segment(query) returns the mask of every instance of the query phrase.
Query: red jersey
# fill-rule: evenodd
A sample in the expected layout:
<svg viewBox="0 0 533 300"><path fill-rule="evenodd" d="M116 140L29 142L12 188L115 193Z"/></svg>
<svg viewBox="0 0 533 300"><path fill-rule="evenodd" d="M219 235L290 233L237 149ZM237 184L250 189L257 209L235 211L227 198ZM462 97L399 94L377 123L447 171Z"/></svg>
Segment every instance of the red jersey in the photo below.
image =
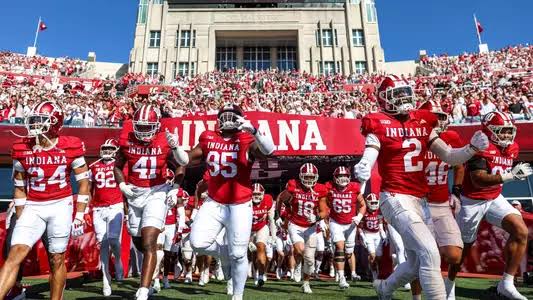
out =
<svg viewBox="0 0 533 300"><path fill-rule="evenodd" d="M89 167L91 173L92 189L92 194L91 205L95 207L104 207L120 203L123 201L122 194L115 180L114 174L113 170L115 166L115 162L114 160L107 162L100 160Z"/></svg>
<svg viewBox="0 0 533 300"><path fill-rule="evenodd" d="M380 152L377 160L378 164L379 172L382 178L381 190L383 191L411 195L417 197L422 197L427 193L428 189L424 171L423 160L428 147L429 139L429 135L438 122L437 117L432 113L426 110L416 110L409 113L409 119L403 122L391 116L384 113L373 113L363 117L361 130L363 135L373 134L379 139L380 145Z"/></svg>
<svg viewBox="0 0 533 300"><path fill-rule="evenodd" d="M515 143L503 149L491 143L490 143L489 147L484 151L476 155L466 163L465 175L463 185L463 189L462 194L470 199L483 200L492 200L497 198L501 194L503 184L499 184L488 187L479 188L473 184L469 173L477 169L484 169L491 175L500 174L511 171L515 159L518 157L519 149L518 145Z"/></svg>
<svg viewBox="0 0 533 300"><path fill-rule="evenodd" d="M265 194L263 199L258 205L252 204L253 210L253 215L252 232L256 232L262 229L268 222L268 214L273 206L273 199L271 195Z"/></svg>
<svg viewBox="0 0 533 300"><path fill-rule="evenodd" d="M449 200L448 173L450 166L430 151L427 151L424 160L424 167L429 190L427 197L428 202L433 203L442 203ZM440 138L452 148L459 148L464 146L464 144L457 132L452 130L448 130L440 133Z"/></svg>
<svg viewBox="0 0 533 300"><path fill-rule="evenodd" d="M326 183L326 188L328 189L327 198L327 202L330 209L329 217L337 223L340 224L352 224L352 218L356 216L357 210L357 197L360 192L360 185L354 182L350 182L347 187L343 191L339 190L333 182Z"/></svg>
<svg viewBox="0 0 533 300"><path fill-rule="evenodd" d="M315 224L308 222L307 217L313 214L316 214L319 198L327 196L327 189L323 184L317 183L312 189L308 189L302 185L298 180L290 179L287 184L286 190L292 195L289 220L296 225L304 227L309 227Z"/></svg>
<svg viewBox="0 0 533 300"><path fill-rule="evenodd" d="M382 217L379 209L374 211L367 210L360 224L361 228L366 232L370 232L375 233L379 232L379 224Z"/></svg>
<svg viewBox="0 0 533 300"><path fill-rule="evenodd" d="M251 172L253 161L248 152L250 145L256 140L251 134L244 132L237 132L230 138L223 138L220 133L214 131L206 130L199 136L199 145L202 150L204 158L208 166L209 175L208 186L208 193L210 198L222 204L241 204L251 200L252 194Z"/></svg>
<svg viewBox="0 0 533 300"><path fill-rule="evenodd" d="M167 210L167 213L165 221L165 225L175 225L177 222L178 217L177 214L177 206L175 206L172 208Z"/></svg>
<svg viewBox="0 0 533 300"><path fill-rule="evenodd" d="M167 143L165 133L161 132L157 133L153 140L148 143L141 142L136 139L133 132L129 132L126 139L121 137L120 142L120 150L126 160L128 168L128 183L132 184L139 187L151 187L163 184L167 182L166 173L168 160L172 157L172 153Z"/></svg>
<svg viewBox="0 0 533 300"><path fill-rule="evenodd" d="M79 158L83 158L85 151L85 147L83 143L79 138L71 136L60 136L55 147L49 150L38 150L34 148L35 144L35 139L25 138L15 141L12 147L12 159L19 161L26 174L26 178L28 182L27 189L27 200L31 201L42 202L57 200L68 197L72 195L71 179L72 165L75 160Z"/></svg>

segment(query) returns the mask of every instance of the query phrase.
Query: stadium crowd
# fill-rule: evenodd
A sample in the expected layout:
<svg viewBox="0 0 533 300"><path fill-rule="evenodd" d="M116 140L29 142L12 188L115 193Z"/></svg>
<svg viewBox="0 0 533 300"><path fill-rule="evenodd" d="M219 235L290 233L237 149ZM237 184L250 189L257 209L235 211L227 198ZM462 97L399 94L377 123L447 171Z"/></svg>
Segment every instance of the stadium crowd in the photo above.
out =
<svg viewBox="0 0 533 300"><path fill-rule="evenodd" d="M37 77L17 76L17 74L64 76L75 76L87 68L86 62L68 58L49 59L42 57L29 57L3 51L0 55L0 123L21 123L35 101L46 99L55 100L64 107L66 114L66 125L83 127L100 126L119 126L123 120L130 119L137 105L146 101L157 102L166 116L172 116L216 114L218 107L228 99L240 104L245 111L264 111L305 115L317 115L341 118L359 118L378 109L373 88L383 77L382 73L346 76L335 74L318 76L300 72L228 70L224 72L215 71L190 77L178 75L167 87L165 92L143 98L134 92L137 84L161 84L164 76L151 77L141 74L128 73L118 80L93 79L90 85L74 79L61 84L58 80L48 82ZM479 121L481 117L489 112L496 110L512 113L516 120L530 120L533 110L533 46L514 46L484 54L465 54L455 57L445 55L421 57L419 74L402 76L414 86L419 99L440 101L444 111L449 113L452 122L457 124Z"/></svg>

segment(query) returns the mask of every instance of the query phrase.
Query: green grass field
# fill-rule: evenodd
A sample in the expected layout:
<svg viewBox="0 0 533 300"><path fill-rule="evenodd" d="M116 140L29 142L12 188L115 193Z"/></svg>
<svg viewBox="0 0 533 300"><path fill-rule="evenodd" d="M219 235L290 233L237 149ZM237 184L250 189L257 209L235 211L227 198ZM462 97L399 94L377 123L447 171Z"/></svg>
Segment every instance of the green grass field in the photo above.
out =
<svg viewBox="0 0 533 300"><path fill-rule="evenodd" d="M348 289L343 291L339 290L334 281L312 281L313 295L305 295L300 292L300 285L294 282L269 280L262 289L255 288L252 281L248 281L245 292L245 299L277 299L281 300L294 299L376 299L376 295L369 282L359 282ZM68 281L64 299L85 299L89 300L104 299L133 299L138 285L138 279L129 279L119 284L113 283L113 297L103 297L101 293L101 281L86 281L79 278ZM172 289L161 291L150 299L230 299L225 293L225 284L213 280L205 287L199 287L196 282L193 286L180 283L172 283ZM456 291L457 299L497 299L496 295L489 289L495 285L496 281L481 279L459 279ZM48 284L45 280L24 280L24 284L30 285L27 292L27 299L45 299L49 297ZM394 294L394 299L411 299L409 291L399 291ZM528 298L533 298L533 288L522 287L518 289Z"/></svg>

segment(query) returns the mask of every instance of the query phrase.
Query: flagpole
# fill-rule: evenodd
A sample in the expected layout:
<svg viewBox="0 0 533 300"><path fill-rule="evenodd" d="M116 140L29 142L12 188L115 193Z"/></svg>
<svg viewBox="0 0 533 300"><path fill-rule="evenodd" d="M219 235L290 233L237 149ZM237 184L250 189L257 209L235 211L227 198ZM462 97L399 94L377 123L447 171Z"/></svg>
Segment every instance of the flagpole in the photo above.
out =
<svg viewBox="0 0 533 300"><path fill-rule="evenodd" d="M36 30L34 42L33 46L35 49L37 42L38 36L39 34L41 21L41 17L39 15L39 20L37 26L37 30Z"/></svg>
<svg viewBox="0 0 533 300"><path fill-rule="evenodd" d="M479 45L482 44L481 38L479 30L478 22L475 13L474 15L473 14L474 18L474 19L476 31L478 39Z"/></svg>

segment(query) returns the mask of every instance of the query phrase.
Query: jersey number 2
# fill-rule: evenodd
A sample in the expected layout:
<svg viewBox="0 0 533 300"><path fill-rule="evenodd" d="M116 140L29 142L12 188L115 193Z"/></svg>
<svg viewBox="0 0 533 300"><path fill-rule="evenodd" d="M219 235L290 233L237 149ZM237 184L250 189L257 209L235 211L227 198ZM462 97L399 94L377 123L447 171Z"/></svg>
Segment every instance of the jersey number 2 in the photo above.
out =
<svg viewBox="0 0 533 300"><path fill-rule="evenodd" d="M406 149L410 149L413 144L416 147L411 151L405 154L404 158L404 162L405 172L417 172L423 170L423 163L421 159L415 164L412 159L420 156L422 148L422 144L418 139L414 138L410 138L403 141L402 148Z"/></svg>

